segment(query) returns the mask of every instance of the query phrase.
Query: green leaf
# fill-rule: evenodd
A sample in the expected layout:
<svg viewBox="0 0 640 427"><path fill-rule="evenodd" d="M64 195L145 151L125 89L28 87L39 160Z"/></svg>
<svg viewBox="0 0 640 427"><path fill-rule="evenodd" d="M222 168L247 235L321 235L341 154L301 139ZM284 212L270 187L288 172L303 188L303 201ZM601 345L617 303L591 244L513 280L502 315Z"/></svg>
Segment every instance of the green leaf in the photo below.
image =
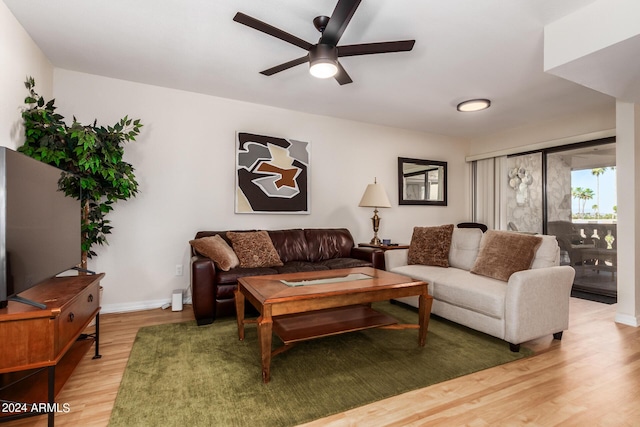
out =
<svg viewBox="0 0 640 427"><path fill-rule="evenodd" d="M82 240L81 244L83 252L91 257L97 254L90 249L96 245L107 244L106 234L111 234L112 228L105 216L113 210L113 203L118 200L124 200L137 194L137 185L132 166L123 161L124 143L135 140L142 126L139 119L132 120L126 115L118 122L111 126L98 126L95 119L91 125L83 125L73 116L72 126L66 125L64 117L56 112L55 99L47 101L35 92L35 80L31 77L26 77L25 86L29 93L25 98L26 109L21 112L25 134L25 143L17 150L43 162L53 164L76 175L64 174L58 181L59 188L68 196L80 201L90 209L88 213L83 212L83 221L89 222L81 224Z"/></svg>

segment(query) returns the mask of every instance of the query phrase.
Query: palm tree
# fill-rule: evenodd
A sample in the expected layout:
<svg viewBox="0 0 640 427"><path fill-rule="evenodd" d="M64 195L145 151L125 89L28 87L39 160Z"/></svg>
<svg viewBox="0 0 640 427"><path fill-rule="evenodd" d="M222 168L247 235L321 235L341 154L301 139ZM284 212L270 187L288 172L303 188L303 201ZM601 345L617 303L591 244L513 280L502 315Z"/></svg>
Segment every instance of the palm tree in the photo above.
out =
<svg viewBox="0 0 640 427"><path fill-rule="evenodd" d="M606 167L602 168L596 168L592 169L592 175L596 176L597 184L596 194L597 198L597 205L601 204L600 203L599 198L600 189L599 184L599 176L603 174L604 174L607 169ZM596 219L597 219L599 215L599 211L596 211Z"/></svg>
<svg viewBox="0 0 640 427"><path fill-rule="evenodd" d="M594 191L589 188L585 188L587 189L584 189L581 195L581 198L583 202L583 206L582 210L583 216L584 218L585 212L585 206L587 201L593 199L594 195Z"/></svg>
<svg viewBox="0 0 640 427"><path fill-rule="evenodd" d="M580 214L580 204L581 196L584 191L585 190L581 187L573 187L571 193L572 197L578 200L578 217Z"/></svg>
<svg viewBox="0 0 640 427"><path fill-rule="evenodd" d="M587 200L593 199L594 195L594 191L589 188L576 187L572 189L572 197L578 199L578 214L584 218L585 214L585 207ZM582 201L582 207L580 210L580 201Z"/></svg>

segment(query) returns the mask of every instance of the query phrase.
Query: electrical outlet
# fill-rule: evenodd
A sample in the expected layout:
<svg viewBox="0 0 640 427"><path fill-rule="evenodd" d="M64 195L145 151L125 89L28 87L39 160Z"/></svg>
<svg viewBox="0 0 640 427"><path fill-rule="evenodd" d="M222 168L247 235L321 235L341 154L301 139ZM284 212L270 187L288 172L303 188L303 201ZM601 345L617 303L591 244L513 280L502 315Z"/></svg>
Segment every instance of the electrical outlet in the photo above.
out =
<svg viewBox="0 0 640 427"><path fill-rule="evenodd" d="M175 268L175 275L178 276L182 276L183 274L183 265L181 264L177 264Z"/></svg>

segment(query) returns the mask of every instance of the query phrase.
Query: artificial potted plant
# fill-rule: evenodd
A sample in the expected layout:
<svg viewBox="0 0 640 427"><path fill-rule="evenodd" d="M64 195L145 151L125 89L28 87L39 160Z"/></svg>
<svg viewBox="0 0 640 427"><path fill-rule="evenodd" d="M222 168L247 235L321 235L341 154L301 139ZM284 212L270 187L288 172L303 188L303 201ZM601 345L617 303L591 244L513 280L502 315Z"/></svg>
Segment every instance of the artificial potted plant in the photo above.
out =
<svg viewBox="0 0 640 427"><path fill-rule="evenodd" d="M73 122L70 126L65 123L63 116L55 112L55 98L47 102L35 92L35 80L29 76L24 83L30 94L24 99L27 106L22 113L26 139L18 151L43 162L53 165L72 174L66 174L59 180L59 185L66 195L80 200L82 208L82 255L80 267L87 270L87 259L97 255L92 248L96 245L103 245L107 243L106 235L111 233L110 221L106 219L106 215L113 210L113 204L119 200L126 200L137 195L138 186L132 165L123 160L125 142L134 141L142 126L139 119L133 120L126 116L112 126L98 126L95 120L92 125L82 125L73 116Z"/></svg>

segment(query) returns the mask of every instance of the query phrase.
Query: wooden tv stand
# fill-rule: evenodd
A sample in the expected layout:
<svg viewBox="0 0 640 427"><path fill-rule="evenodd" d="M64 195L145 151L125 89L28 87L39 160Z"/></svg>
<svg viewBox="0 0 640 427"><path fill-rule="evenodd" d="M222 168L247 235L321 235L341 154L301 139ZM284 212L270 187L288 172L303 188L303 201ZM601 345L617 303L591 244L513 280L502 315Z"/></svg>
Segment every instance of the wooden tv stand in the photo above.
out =
<svg viewBox="0 0 640 427"><path fill-rule="evenodd" d="M95 358L99 358L99 287L103 274L51 278L20 294L20 296L46 305L46 310L12 301L0 311L0 422L32 416L48 414L48 426L53 426L55 412L66 412L72 409L63 403L55 403L55 397L91 345L95 342ZM82 336L86 339L78 340L83 331L90 323L95 317L95 334Z"/></svg>

